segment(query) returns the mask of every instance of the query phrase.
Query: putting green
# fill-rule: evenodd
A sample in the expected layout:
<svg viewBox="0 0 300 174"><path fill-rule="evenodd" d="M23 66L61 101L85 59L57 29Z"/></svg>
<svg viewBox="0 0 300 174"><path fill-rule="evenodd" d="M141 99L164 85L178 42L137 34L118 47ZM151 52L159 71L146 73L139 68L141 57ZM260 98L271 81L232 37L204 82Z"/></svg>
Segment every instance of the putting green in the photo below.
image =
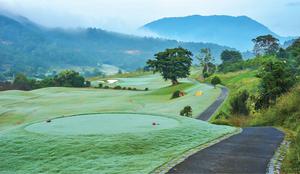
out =
<svg viewBox="0 0 300 174"><path fill-rule="evenodd" d="M83 115L54 119L49 122L43 121L45 122L36 123L25 127L25 130L32 132L38 133L58 135L82 135L111 134L130 133L145 132L166 129L172 128L177 126L180 123L175 119L159 116L148 115L138 114L93 114L89 115Z"/></svg>

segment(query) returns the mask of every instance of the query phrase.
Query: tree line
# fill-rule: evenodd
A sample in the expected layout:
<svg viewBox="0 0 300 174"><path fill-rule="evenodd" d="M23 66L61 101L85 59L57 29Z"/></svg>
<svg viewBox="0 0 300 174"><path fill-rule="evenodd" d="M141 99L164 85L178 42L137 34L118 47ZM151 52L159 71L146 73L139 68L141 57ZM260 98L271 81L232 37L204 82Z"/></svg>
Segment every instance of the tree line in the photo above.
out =
<svg viewBox="0 0 300 174"><path fill-rule="evenodd" d="M48 77L44 79L41 80L31 79L27 77L23 74L22 73L18 73L14 79L13 82L1 82L0 86L0 90L31 90L48 87L88 87L90 86L90 82L85 80L86 79L77 72L72 70L66 70L61 72L53 77Z"/></svg>
<svg viewBox="0 0 300 174"><path fill-rule="evenodd" d="M248 69L257 70L257 77L261 79L259 88L258 95L251 98L254 100L256 109L266 108L275 103L276 99L284 93L289 91L293 87L297 80L295 75L299 74L300 56L300 39L297 39L291 46L286 49L280 47L279 40L271 35L263 35L265 36L260 36L252 40L254 44L253 52L255 53L256 57L248 60L244 60L241 53L235 50L224 50L221 55L222 64L218 65L214 64L214 59L209 48L201 49L199 55L195 56L199 61L202 68L203 66L202 74L203 78L207 78L213 75L214 73L219 72L225 73ZM171 80L173 85L178 85L178 78L187 78L190 74L190 68L192 64L192 58L193 54L189 50L179 47L178 48L170 49L155 54L154 59L147 60L148 69L161 74L165 80ZM247 91L243 91L232 103L233 108L237 108L232 112L243 112L245 115L248 112L244 105L249 97L250 97ZM221 83L221 79L216 76L212 78L211 83L214 85Z"/></svg>

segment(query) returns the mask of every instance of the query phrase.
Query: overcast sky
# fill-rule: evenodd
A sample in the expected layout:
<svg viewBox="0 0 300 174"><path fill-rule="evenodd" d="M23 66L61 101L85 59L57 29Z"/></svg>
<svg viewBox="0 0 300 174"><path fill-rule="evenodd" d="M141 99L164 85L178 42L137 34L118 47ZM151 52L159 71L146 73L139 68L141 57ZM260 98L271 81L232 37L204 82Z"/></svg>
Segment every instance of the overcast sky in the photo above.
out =
<svg viewBox="0 0 300 174"><path fill-rule="evenodd" d="M232 16L246 15L262 23L278 34L285 36L289 35L300 36L300 0L0 0L0 9L5 10L22 15L37 23L51 27L100 27L104 29L122 32L132 32L137 28L153 20L164 17L183 16L198 14L201 15L234 15Z"/></svg>

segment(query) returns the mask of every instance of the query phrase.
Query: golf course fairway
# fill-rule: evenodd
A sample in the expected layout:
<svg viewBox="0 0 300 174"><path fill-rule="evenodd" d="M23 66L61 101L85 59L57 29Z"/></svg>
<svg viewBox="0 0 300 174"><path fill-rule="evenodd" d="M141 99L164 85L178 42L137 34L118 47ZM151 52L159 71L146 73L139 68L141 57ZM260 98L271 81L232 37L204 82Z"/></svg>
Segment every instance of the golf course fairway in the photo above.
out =
<svg viewBox="0 0 300 174"><path fill-rule="evenodd" d="M146 132L158 130L167 129L177 126L180 123L176 120L171 118L164 117L140 114L91 114L89 115L84 115L53 119L50 123L46 121L30 125L25 128L28 131L39 133L51 134L60 135L90 135L103 134L107 135L111 134L132 133Z"/></svg>
<svg viewBox="0 0 300 174"><path fill-rule="evenodd" d="M231 127L214 125L191 118L180 116L180 112L187 104L193 108L193 117L196 117L215 101L220 94L220 89L193 81L185 78L179 85L171 86L165 82L161 84L162 78L156 75L147 75L148 78L120 79L120 83L126 83L130 86L136 84L136 88L152 87L147 91L143 91L85 88L66 88L60 87L46 88L30 91L0 91L0 173L70 173L74 174L89 173L122 173L131 174L150 173L159 167L190 150L202 146L224 136L234 133L238 129ZM177 90L184 91L185 95L179 98L171 99L172 93ZM198 91L204 92L201 96L194 95Z"/></svg>

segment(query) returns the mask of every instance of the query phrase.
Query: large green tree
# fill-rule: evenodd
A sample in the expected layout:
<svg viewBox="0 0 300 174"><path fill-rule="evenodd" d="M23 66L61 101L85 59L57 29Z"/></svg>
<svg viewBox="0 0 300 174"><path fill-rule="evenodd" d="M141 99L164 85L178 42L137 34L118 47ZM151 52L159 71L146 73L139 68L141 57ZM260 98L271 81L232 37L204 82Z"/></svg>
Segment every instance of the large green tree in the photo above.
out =
<svg viewBox="0 0 300 174"><path fill-rule="evenodd" d="M222 65L221 63L218 67L218 71L223 72L229 72L241 70L243 69L243 60L242 55L239 51L231 50L224 50L221 54Z"/></svg>
<svg viewBox="0 0 300 174"><path fill-rule="evenodd" d="M197 56L195 57L199 60L200 64L203 68L203 74L204 78L208 77L209 76L215 72L216 68L216 67L213 63L214 59L211 53L211 50L208 48L204 48L200 50L200 54Z"/></svg>
<svg viewBox="0 0 300 174"><path fill-rule="evenodd" d="M154 60L148 60L147 63L148 67L152 69L154 72L158 72L162 74L163 78L166 80L171 80L173 85L179 84L178 83L178 78L183 78L187 77L190 73L190 69L192 62L192 54L189 50L179 47L178 48L168 49L162 52L155 54Z"/></svg>
<svg viewBox="0 0 300 174"><path fill-rule="evenodd" d="M257 76L261 79L259 91L259 97L256 104L256 108L258 109L268 107L272 104L276 102L277 97L278 97L284 93L289 91L296 81L296 77L295 76L292 72L290 67L285 61L277 60L270 60L263 65L259 72Z"/></svg>
<svg viewBox="0 0 300 174"><path fill-rule="evenodd" d="M254 46L253 51L257 56L266 55L275 55L279 50L280 49L279 40L271 35L262 35L264 36L260 36L252 40L253 41L255 45Z"/></svg>
<svg viewBox="0 0 300 174"><path fill-rule="evenodd" d="M299 67L300 63L300 38L299 38L295 40L293 44L286 49L288 56L290 59L294 60L294 61Z"/></svg>
<svg viewBox="0 0 300 174"><path fill-rule="evenodd" d="M53 78L57 86L72 87L84 87L84 83L85 81L84 77L81 76L78 72L71 70L66 70L61 72Z"/></svg>
<svg viewBox="0 0 300 174"><path fill-rule="evenodd" d="M242 55L239 51L231 50L224 50L221 54L221 61L222 59L223 63L228 62L236 62L241 61L243 60Z"/></svg>

